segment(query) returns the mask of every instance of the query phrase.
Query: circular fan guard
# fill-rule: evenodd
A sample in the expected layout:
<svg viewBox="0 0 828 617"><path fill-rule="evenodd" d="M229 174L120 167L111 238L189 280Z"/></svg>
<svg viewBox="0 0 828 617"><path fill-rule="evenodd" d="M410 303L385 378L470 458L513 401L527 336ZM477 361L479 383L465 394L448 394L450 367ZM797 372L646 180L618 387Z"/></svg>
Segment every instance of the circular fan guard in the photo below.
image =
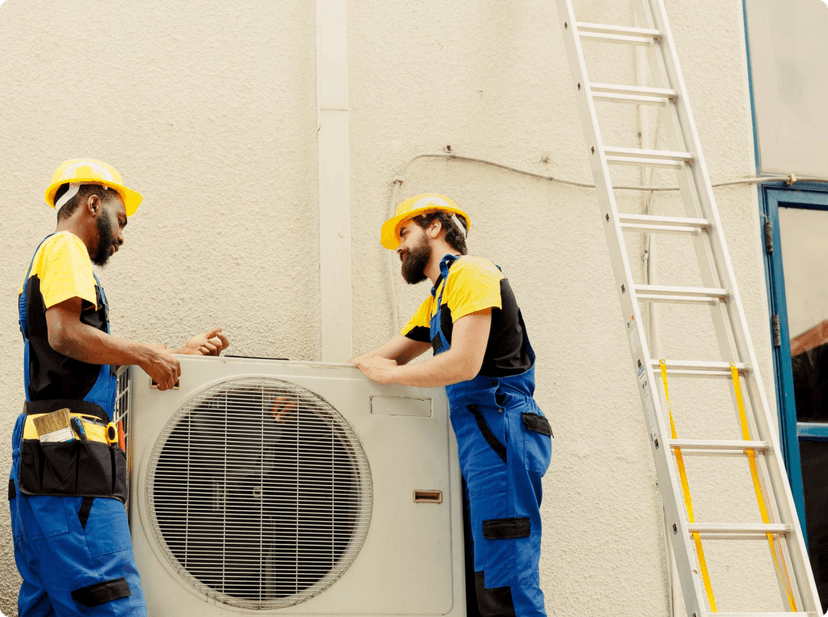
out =
<svg viewBox="0 0 828 617"><path fill-rule="evenodd" d="M316 394L287 382L270 378L245 378L217 384L194 397L171 417L154 446L149 467L147 494L151 519L167 558L179 574L201 593L228 605L255 610L281 608L308 600L332 585L350 566L364 542L371 516L372 498L369 463L354 431L338 411Z"/></svg>

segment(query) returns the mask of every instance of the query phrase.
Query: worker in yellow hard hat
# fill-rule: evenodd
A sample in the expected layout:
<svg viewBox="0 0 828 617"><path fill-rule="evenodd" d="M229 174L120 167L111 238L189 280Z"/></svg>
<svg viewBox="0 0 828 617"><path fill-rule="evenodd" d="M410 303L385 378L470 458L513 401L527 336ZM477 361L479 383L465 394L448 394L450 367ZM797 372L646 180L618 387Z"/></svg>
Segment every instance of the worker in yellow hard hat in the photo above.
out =
<svg viewBox="0 0 828 617"><path fill-rule="evenodd" d="M446 386L464 486L467 539L467 581L469 614L477 607L483 616L513 615L519 617L545 615L544 598L539 583L541 478L550 463L552 447L550 424L534 401L534 354L513 290L498 266L487 259L468 255L466 241L471 219L450 197L430 192L407 199L398 204L395 214L382 225L381 245L400 254L402 277L411 285L428 279L432 286L430 294L399 334L378 348L351 360L367 377L375 381L421 387ZM408 364L431 347L433 357L421 363Z"/></svg>
<svg viewBox="0 0 828 617"><path fill-rule="evenodd" d="M218 327L189 340L178 351L110 336L107 299L91 265L103 266L124 244L124 229L141 202L141 195L126 186L116 168L92 159L74 159L59 165L46 191L46 203L57 211L57 228L37 247L19 292L19 319L25 347L24 374L26 404L13 429L13 460L9 492L16 561L23 580L18 597L19 615L146 615L146 606L132 550L124 505L126 498L126 456L108 430L113 417L117 385L113 368L118 365L138 365L156 381L160 390L172 388L180 376L180 365L175 353L218 355L229 343Z"/></svg>

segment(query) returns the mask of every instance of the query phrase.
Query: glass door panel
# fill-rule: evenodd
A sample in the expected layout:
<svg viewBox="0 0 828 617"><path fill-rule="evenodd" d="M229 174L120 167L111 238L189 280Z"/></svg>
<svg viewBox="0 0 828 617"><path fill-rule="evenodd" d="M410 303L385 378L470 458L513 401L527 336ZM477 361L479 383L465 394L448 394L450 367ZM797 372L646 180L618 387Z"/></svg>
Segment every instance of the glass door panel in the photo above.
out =
<svg viewBox="0 0 828 617"><path fill-rule="evenodd" d="M828 209L780 207L778 212L784 277L785 301L790 344L797 428L804 497L805 523L810 558L823 606L828 602Z"/></svg>

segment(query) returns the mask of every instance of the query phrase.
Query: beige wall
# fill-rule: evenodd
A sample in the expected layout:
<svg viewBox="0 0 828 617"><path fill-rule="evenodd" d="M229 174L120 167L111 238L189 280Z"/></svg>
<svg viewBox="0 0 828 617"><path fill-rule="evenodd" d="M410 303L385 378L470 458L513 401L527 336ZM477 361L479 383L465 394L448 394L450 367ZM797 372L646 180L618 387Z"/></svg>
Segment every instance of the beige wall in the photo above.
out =
<svg viewBox="0 0 828 617"><path fill-rule="evenodd" d="M40 0L8 0L0 9L0 146L6 239L0 289L0 342L8 351L0 361L1 440L6 444L22 398L22 352L14 308L21 277L38 240L53 228L54 216L41 199L54 167L65 158L89 155L115 164L146 200L126 231L127 245L100 274L113 307L114 332L120 336L178 344L190 334L216 324L226 327L235 354L313 360L321 357L316 132L315 5L309 0L269 2L85 2L81 8ZM550 614L667 614L667 584L660 501L594 193L470 163L420 160L410 166L400 196L436 189L453 196L472 216L471 250L497 261L513 282L539 359L537 399L555 426L555 453L545 484L542 578ZM351 0L348 10L354 352L366 351L385 341L392 329L385 253L378 240L395 176L411 156L451 146L455 153L494 160L544 174L589 182L591 177L554 3L543 0L520 3L472 0L453 2ZM753 150L740 0L668 4L712 181L753 175ZM767 387L772 388L765 293L754 187L719 189L716 194ZM14 615L17 582L6 509L0 509L0 611ZM632 23L631 10L605 0L585 0L581 20ZM428 291L425 285L408 289L395 273L401 317L405 319ZM624 115L631 124L610 121L606 130L620 140L637 141L635 114ZM616 65L628 81L634 81L634 55L613 48ZM664 312L683 324L672 339L696 339L696 320ZM626 196L625 207L641 208L639 198ZM9 466L8 451L0 452L1 467ZM633 268L640 270L640 255L632 254Z"/></svg>

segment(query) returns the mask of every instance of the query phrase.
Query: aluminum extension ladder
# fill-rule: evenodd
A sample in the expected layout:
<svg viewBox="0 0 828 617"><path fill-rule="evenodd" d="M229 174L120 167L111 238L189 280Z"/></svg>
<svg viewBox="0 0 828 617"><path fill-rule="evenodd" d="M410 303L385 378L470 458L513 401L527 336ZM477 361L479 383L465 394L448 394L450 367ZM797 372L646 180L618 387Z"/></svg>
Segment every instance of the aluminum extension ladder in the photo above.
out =
<svg viewBox="0 0 828 617"><path fill-rule="evenodd" d="M720 222L662 0L633 0L638 28L577 22L571 0L556 0L561 23L604 226L648 428L667 524L688 616L729 615L822 615L818 596L772 418L768 406ZM719 613L704 554L705 540L754 539L769 545L782 599L782 611L757 613L747 609ZM748 459L762 523L695 522L684 458L691 455L744 456ZM729 361L676 361L651 357L642 317L641 302L709 303L721 358ZM730 379L743 440L677 439L669 397L668 376ZM652 234L668 233L692 235L703 287L675 287L636 284L633 280L624 238L625 232ZM685 213L683 217L619 214L608 165L620 165L675 169ZM603 144L594 101L661 106L661 121L669 150L613 147ZM588 40L642 47L646 51L652 87L590 83L582 43Z"/></svg>

